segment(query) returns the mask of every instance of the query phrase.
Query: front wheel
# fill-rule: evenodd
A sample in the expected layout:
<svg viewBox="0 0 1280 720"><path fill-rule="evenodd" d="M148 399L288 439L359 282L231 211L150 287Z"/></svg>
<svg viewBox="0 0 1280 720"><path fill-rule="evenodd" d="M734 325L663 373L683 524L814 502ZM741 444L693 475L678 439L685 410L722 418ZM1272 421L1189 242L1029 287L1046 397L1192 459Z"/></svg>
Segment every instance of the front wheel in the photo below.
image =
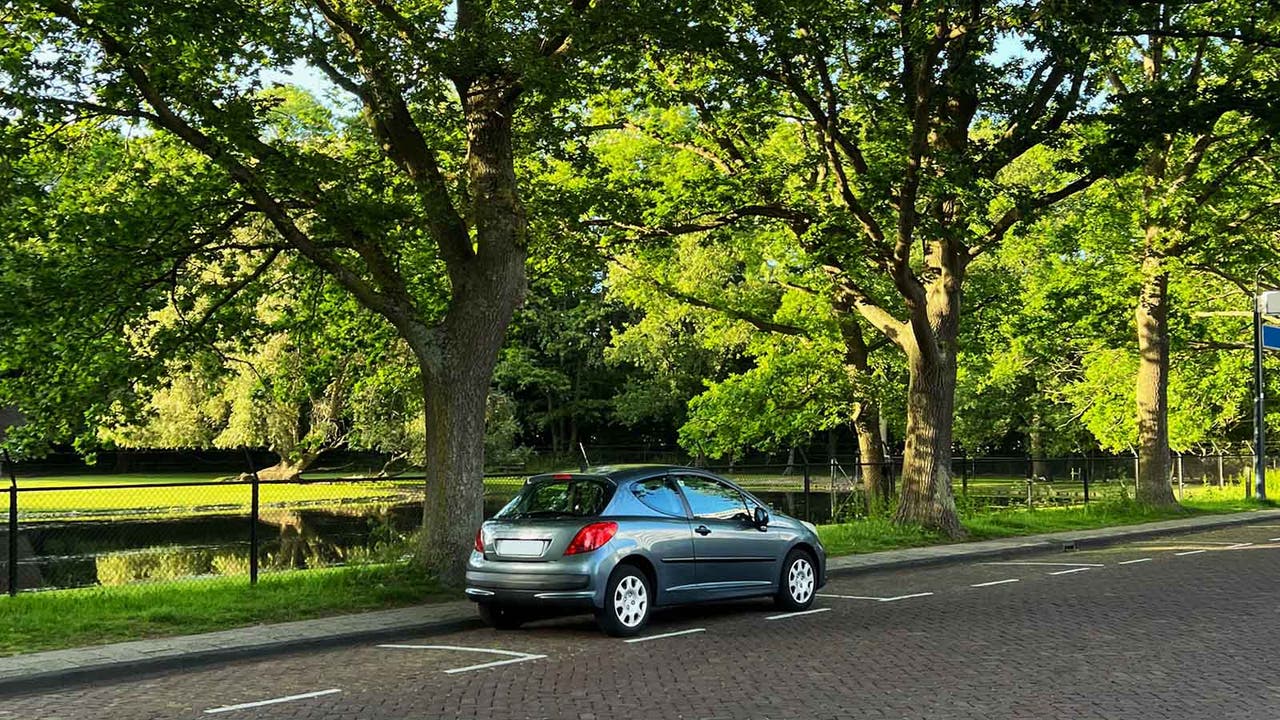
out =
<svg viewBox="0 0 1280 720"><path fill-rule="evenodd" d="M596 611L597 621L604 632L611 636L618 637L635 635L646 626L650 616L653 596L648 578L640 569L632 565L626 564L617 567L610 576L606 589L605 606Z"/></svg>
<svg viewBox="0 0 1280 720"><path fill-rule="evenodd" d="M778 591L774 601L781 608L788 611L800 611L808 609L814 601L817 584L817 572L811 556L803 550L793 549L786 557L783 564Z"/></svg>
<svg viewBox="0 0 1280 720"><path fill-rule="evenodd" d="M508 606L481 602L478 606L478 613L481 620L487 625L496 629L509 630L519 628L525 620L524 614Z"/></svg>

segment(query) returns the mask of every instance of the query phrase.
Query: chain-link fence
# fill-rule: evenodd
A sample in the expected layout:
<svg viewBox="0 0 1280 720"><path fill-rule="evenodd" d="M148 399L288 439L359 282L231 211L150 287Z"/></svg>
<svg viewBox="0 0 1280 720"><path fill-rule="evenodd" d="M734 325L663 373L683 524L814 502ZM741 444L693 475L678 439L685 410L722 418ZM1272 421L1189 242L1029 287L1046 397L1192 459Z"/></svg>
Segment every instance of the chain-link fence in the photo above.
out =
<svg viewBox="0 0 1280 720"><path fill-rule="evenodd" d="M255 580L258 574L368 562L388 562L403 558L422 523L426 476L420 473L382 474L388 461L375 455L343 456L292 481L263 480L245 469L267 466L269 456L233 454L164 453L91 468L64 458L5 466L5 510L0 527L0 593L174 580L193 581L233 577ZM1045 458L959 456L952 460L953 492L966 511L1020 507L1062 506L1132 496L1138 469L1133 457L1089 456ZM802 452L775 463L708 464L705 468L734 480L778 511L819 523L849 521L868 513L866 482L878 480L892 495L901 481L902 457L892 457L874 467L849 457L806 458ZM1180 498L1210 487L1241 493L1252 484L1252 458L1247 455L1183 455L1172 458L1170 483ZM528 475L539 470L529 467L485 476L485 515L492 515L516 494ZM673 451L643 448L605 458L600 452L589 457L594 466L609 461L693 464Z"/></svg>

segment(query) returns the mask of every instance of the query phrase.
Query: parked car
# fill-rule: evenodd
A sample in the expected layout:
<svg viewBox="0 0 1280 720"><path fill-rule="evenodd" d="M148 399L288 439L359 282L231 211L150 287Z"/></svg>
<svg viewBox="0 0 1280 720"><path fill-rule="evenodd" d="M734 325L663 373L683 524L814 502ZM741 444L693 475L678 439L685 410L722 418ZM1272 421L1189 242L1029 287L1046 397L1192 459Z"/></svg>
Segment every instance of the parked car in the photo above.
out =
<svg viewBox="0 0 1280 720"><path fill-rule="evenodd" d="M466 595L478 603L480 617L493 627L510 628L552 610L580 609L593 611L603 631L614 636L634 635L646 627L654 607L771 595L779 606L792 612L807 609L825 580L826 554L813 525L778 513L730 481L699 469L674 466L627 466L530 477L516 497L478 529L466 574Z"/></svg>

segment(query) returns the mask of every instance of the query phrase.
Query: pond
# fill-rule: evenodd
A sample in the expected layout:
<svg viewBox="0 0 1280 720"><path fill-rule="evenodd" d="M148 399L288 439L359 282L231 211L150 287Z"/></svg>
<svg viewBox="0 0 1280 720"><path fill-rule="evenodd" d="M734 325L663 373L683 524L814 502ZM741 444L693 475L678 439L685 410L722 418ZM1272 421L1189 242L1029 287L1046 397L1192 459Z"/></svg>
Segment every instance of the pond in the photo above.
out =
<svg viewBox="0 0 1280 720"><path fill-rule="evenodd" d="M215 515L185 518L85 520L23 524L19 532L19 587L22 591L131 584L137 582L247 575L249 570L249 518L242 515ZM389 560L388 550L422 526L422 511L419 502L392 505L263 510L258 525L260 572L326 567L361 561ZM777 510L801 518L806 516L805 496L800 492L755 492L757 496ZM832 511L832 495L814 491L809 498L809 515L814 522L829 522ZM486 517L496 513L509 499L505 496L487 496L485 502ZM8 535L0 525L0 568L7 563ZM0 592L7 592L7 569L0 571Z"/></svg>

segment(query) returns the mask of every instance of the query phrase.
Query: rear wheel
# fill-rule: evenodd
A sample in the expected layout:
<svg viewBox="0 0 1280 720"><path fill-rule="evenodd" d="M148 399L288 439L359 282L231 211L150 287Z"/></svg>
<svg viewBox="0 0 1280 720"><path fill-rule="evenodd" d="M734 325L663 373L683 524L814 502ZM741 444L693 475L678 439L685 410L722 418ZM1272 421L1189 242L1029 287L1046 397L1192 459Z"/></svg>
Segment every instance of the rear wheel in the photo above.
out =
<svg viewBox="0 0 1280 720"><path fill-rule="evenodd" d="M780 608L790 611L801 611L809 608L814 601L817 585L817 572L812 558L806 551L794 549L788 553L783 563L779 586L775 601Z"/></svg>
<svg viewBox="0 0 1280 720"><path fill-rule="evenodd" d="M526 619L525 615L516 609L508 606L481 602L478 606L478 613L482 622L491 627L498 629L518 629Z"/></svg>
<svg viewBox="0 0 1280 720"><path fill-rule="evenodd" d="M624 564L618 566L610 576L606 589L605 606L596 610L597 622L605 633L616 637L635 635L647 625L651 611L653 595L649 581L644 572L634 565Z"/></svg>

